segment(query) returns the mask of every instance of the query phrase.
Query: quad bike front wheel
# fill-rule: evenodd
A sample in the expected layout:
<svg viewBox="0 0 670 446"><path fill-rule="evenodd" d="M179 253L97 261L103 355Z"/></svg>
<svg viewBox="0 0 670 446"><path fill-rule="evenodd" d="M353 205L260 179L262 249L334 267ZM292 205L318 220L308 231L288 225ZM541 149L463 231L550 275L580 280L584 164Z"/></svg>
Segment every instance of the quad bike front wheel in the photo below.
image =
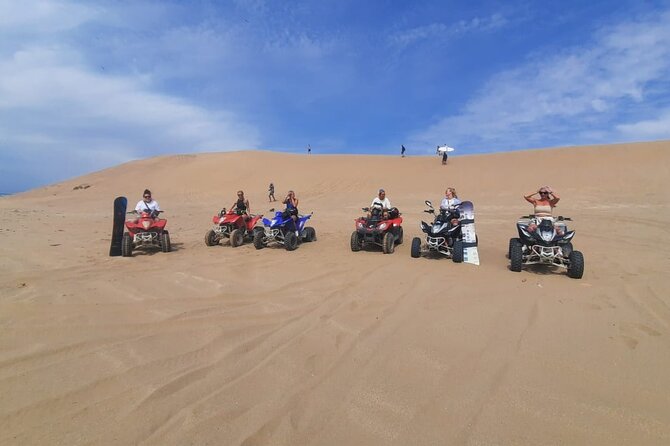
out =
<svg viewBox="0 0 670 446"><path fill-rule="evenodd" d="M464 254L463 241L461 240L457 240L453 242L452 253L452 261L456 263L462 263L464 259Z"/></svg>
<svg viewBox="0 0 670 446"><path fill-rule="evenodd" d="M384 234L384 235L382 243L382 249L384 254L392 254L394 251L394 247L395 239L394 235L390 232L388 232Z"/></svg>
<svg viewBox="0 0 670 446"><path fill-rule="evenodd" d="M511 238L509 241L509 243L507 257L509 259L511 258L511 254L512 246L514 243L520 243L520 239L518 238Z"/></svg>
<svg viewBox="0 0 670 446"><path fill-rule="evenodd" d="M398 229L398 234L397 238L395 242L396 245L399 245L403 243L403 238L404 236L403 229L404 228L400 227Z"/></svg>
<svg viewBox="0 0 670 446"><path fill-rule="evenodd" d="M523 262L523 255L522 244L518 240L510 241L510 270L514 272L520 272L522 268Z"/></svg>
<svg viewBox="0 0 670 446"><path fill-rule="evenodd" d="M353 252L357 252L361 250L362 245L361 241L360 236L357 231L354 231L351 236L351 249Z"/></svg>
<svg viewBox="0 0 670 446"><path fill-rule="evenodd" d="M260 233L262 236L264 233L265 232L263 227L259 227L258 226L254 227L250 235L251 242L257 233Z"/></svg>
<svg viewBox="0 0 670 446"><path fill-rule="evenodd" d="M569 256L569 265L567 270L567 274L570 278L579 279L583 278L584 266L584 259L583 254L579 251L572 251Z"/></svg>
<svg viewBox="0 0 670 446"><path fill-rule="evenodd" d="M123 257L128 257L132 256L133 248L133 239L127 231L123 236L122 238L121 251Z"/></svg>
<svg viewBox="0 0 670 446"><path fill-rule="evenodd" d="M264 230L263 232L259 231L254 232L253 240L253 244L256 249L261 249L265 247L265 245L263 241L264 235Z"/></svg>
<svg viewBox="0 0 670 446"><path fill-rule="evenodd" d="M205 234L205 238L204 238L206 246L214 246L218 244L218 242L215 231L211 229Z"/></svg>
<svg viewBox="0 0 670 446"><path fill-rule="evenodd" d="M291 231L286 233L284 237L284 245L286 250L288 251L292 251L296 249L298 245L298 238L294 232Z"/></svg>
<svg viewBox="0 0 670 446"><path fill-rule="evenodd" d="M232 247L237 247L242 245L244 241L244 231L241 229L236 229L232 231L230 238L230 242Z"/></svg>
<svg viewBox="0 0 670 446"><path fill-rule="evenodd" d="M161 248L162 252L166 253L171 251L171 243L169 233L165 230L160 236L160 240Z"/></svg>
<svg viewBox="0 0 670 446"><path fill-rule="evenodd" d="M411 257L414 258L419 258L421 255L421 239L417 237L416 237L412 239L411 248Z"/></svg>

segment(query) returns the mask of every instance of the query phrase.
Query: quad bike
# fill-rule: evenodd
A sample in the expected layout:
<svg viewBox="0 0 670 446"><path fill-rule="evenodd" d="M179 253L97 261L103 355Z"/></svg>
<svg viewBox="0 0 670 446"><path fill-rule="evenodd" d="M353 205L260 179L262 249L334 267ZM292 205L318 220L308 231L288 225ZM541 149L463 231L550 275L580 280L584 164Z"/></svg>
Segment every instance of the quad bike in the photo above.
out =
<svg viewBox="0 0 670 446"><path fill-rule="evenodd" d="M355 219L356 230L352 233L350 245L352 251L356 252L369 245L376 245L381 246L383 254L390 254L394 252L395 245L403 243L403 229L401 225L403 220L397 208L393 208L388 211L388 216L385 220L382 209L376 207L372 209L370 218L362 217ZM370 208L361 208L366 212L370 212Z"/></svg>
<svg viewBox="0 0 670 446"><path fill-rule="evenodd" d="M163 252L171 252L171 245L169 233L165 228L167 220L158 218L158 215L164 211L144 211L139 214L137 219L126 220L125 224L127 231L123 234L121 248L122 256L127 257L131 256L134 249L158 248ZM137 215L136 210L128 213Z"/></svg>
<svg viewBox="0 0 670 446"><path fill-rule="evenodd" d="M263 218L262 220L264 227L261 231L254 232L253 243L256 249L261 249L272 243L276 243L284 246L287 251L291 251L295 250L300 242L311 242L316 241L316 232L314 228L305 226L306 222L311 218L312 214L304 215L298 215L296 221L293 220L288 212L276 211L273 219ZM274 208L269 211L274 213Z"/></svg>
<svg viewBox="0 0 670 446"><path fill-rule="evenodd" d="M260 215L250 215L248 220L245 221L244 215L233 210L228 211L224 208L219 214L212 217L214 225L211 229L206 232L204 240L207 246L213 246L218 245L221 240L226 238L230 240L230 245L233 247L241 246L245 240L251 242L255 233L264 231L262 227L256 227L257 222L264 216Z"/></svg>
<svg viewBox="0 0 670 446"><path fill-rule="evenodd" d="M416 258L420 257L423 253L436 252L450 258L456 263L463 262L464 254L463 244L460 221L460 213L458 209L458 204L454 209L446 210L441 209L437 215L430 201L426 200L425 203L428 208L424 212L435 215L434 219L433 223L427 223L422 221L420 226L425 235L426 244L422 246L421 238L417 237L412 239L411 250L411 257Z"/></svg>
<svg viewBox="0 0 670 446"><path fill-rule="evenodd" d="M511 263L510 267L511 271L520 272L523 266L536 264L562 267L567 269L567 275L572 278L578 279L582 278L584 270L584 258L582 253L573 249L572 240L576 231L568 231L564 221L572 221L567 217L560 216L556 219L552 218L542 218L533 230L528 229L535 216L522 216L517 223L517 228L519 237L510 239L508 255Z"/></svg>

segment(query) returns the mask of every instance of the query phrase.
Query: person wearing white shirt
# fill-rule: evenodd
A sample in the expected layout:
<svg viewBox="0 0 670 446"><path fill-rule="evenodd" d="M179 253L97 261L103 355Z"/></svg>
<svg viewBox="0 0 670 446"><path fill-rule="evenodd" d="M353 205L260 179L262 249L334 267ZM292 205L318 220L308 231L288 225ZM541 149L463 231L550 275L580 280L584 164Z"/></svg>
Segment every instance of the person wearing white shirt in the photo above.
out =
<svg viewBox="0 0 670 446"><path fill-rule="evenodd" d="M143 199L138 202L134 210L139 214L143 212L150 212L154 219L160 211L159 205L157 201L152 199L152 195L150 190L146 189L143 194Z"/></svg>
<svg viewBox="0 0 670 446"><path fill-rule="evenodd" d="M461 204L461 200L457 196L455 188L450 187L445 190L445 198L442 199L440 206L441 210L451 211L455 209L457 205Z"/></svg>
<svg viewBox="0 0 670 446"><path fill-rule="evenodd" d="M372 214L372 210L376 208L382 210L382 215L384 219L388 218L388 212L391 208L390 200L386 197L384 189L379 189L378 196L373 199L370 206L370 210L368 213L368 218L371 218Z"/></svg>

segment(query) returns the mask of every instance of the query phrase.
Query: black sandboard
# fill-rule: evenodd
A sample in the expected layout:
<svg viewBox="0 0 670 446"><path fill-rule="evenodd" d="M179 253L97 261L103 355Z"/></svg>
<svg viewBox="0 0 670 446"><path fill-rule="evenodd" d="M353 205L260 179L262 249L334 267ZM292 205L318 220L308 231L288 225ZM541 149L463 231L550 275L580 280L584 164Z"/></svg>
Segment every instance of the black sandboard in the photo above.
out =
<svg viewBox="0 0 670 446"><path fill-rule="evenodd" d="M114 201L114 211L113 226L109 256L121 256L122 252L121 248L123 235L127 204L127 197L117 197Z"/></svg>

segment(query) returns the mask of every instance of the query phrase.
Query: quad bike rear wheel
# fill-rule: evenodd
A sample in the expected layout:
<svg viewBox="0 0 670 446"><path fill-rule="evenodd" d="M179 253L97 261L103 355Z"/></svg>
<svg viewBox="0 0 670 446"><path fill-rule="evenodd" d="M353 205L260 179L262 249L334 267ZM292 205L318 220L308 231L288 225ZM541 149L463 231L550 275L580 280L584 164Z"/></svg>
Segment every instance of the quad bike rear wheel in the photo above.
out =
<svg viewBox="0 0 670 446"><path fill-rule="evenodd" d="M419 258L421 255L421 239L417 237L416 237L412 239L411 248L411 257L414 258Z"/></svg>
<svg viewBox="0 0 670 446"><path fill-rule="evenodd" d="M523 262L523 254L522 245L520 241L515 239L510 242L510 270L514 272L520 272L522 268Z"/></svg>
<svg viewBox="0 0 670 446"><path fill-rule="evenodd" d="M305 227L304 232L303 240L306 242L312 242L316 240L316 232L314 228L312 227Z"/></svg>
<svg viewBox="0 0 670 446"><path fill-rule="evenodd" d="M384 235L382 243L382 249L384 254L392 254L394 251L394 247L395 239L394 235L390 232L388 232L384 234Z"/></svg>
<svg viewBox="0 0 670 446"><path fill-rule="evenodd" d="M353 252L357 252L361 250L362 245L360 237L357 231L354 231L351 236L351 249Z"/></svg>
<svg viewBox="0 0 670 446"><path fill-rule="evenodd" d="M286 250L288 251L292 251L296 249L298 245L298 238L294 232L290 231L285 234L284 239L284 245Z"/></svg>
<svg viewBox="0 0 670 446"><path fill-rule="evenodd" d="M123 236L122 239L121 251L123 257L128 257L132 256L133 248L133 239L127 231Z"/></svg>
<svg viewBox="0 0 670 446"><path fill-rule="evenodd" d="M218 244L218 242L215 231L211 229L205 234L205 238L204 238L206 246L213 246Z"/></svg>
<svg viewBox="0 0 670 446"><path fill-rule="evenodd" d="M452 261L456 263L462 263L464 259L464 254L463 241L461 240L457 240L453 242L452 253Z"/></svg>
<svg viewBox="0 0 670 446"><path fill-rule="evenodd" d="M256 249L261 249L265 247L265 245L263 241L264 236L264 232L257 231L254 233L253 240L253 244Z"/></svg>
<svg viewBox="0 0 670 446"><path fill-rule="evenodd" d="M244 241L244 231L241 229L236 229L232 231L230 238L230 242L232 247L237 247L242 245Z"/></svg>
<svg viewBox="0 0 670 446"><path fill-rule="evenodd" d="M160 236L160 240L161 248L162 252L166 253L171 251L171 245L169 233L165 230Z"/></svg>
<svg viewBox="0 0 670 446"><path fill-rule="evenodd" d="M567 271L567 275L571 278L577 279L581 279L583 275L584 269L584 259L583 254L579 251L572 251L568 257L570 262Z"/></svg>

